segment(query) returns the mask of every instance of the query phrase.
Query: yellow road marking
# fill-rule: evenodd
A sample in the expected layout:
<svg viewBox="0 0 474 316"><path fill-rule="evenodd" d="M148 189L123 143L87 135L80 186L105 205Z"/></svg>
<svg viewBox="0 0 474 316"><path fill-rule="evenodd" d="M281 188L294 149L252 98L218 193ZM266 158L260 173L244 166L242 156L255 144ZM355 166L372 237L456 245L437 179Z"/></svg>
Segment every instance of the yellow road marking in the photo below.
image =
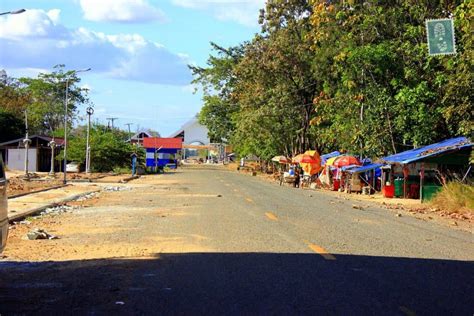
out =
<svg viewBox="0 0 474 316"><path fill-rule="evenodd" d="M308 242L308 247L316 253L322 256L324 259L329 260L336 260L336 257L323 248L315 244L309 243Z"/></svg>
<svg viewBox="0 0 474 316"><path fill-rule="evenodd" d="M266 212L265 214L267 218L269 218L271 220L278 221L278 219L276 215L270 212Z"/></svg>
<svg viewBox="0 0 474 316"><path fill-rule="evenodd" d="M246 198L246 201L250 203L251 203L255 202L250 198Z"/></svg>

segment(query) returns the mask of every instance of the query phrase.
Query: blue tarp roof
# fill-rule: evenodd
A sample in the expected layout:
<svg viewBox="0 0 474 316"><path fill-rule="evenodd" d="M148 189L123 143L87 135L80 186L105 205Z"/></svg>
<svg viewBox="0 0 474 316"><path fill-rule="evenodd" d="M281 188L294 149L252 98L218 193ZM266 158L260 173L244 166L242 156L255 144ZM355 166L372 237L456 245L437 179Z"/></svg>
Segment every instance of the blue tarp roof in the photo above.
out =
<svg viewBox="0 0 474 316"><path fill-rule="evenodd" d="M354 168L347 170L349 173L360 173L375 169L379 168L384 165L379 163L373 163L375 164L371 164L363 166L356 168Z"/></svg>
<svg viewBox="0 0 474 316"><path fill-rule="evenodd" d="M343 166L340 168L342 172L343 171L349 171L355 168L359 167L359 165L352 164L352 165Z"/></svg>
<svg viewBox="0 0 474 316"><path fill-rule="evenodd" d="M456 137L458 138L449 139L433 144L427 146L414 149L406 151L396 154L382 158L381 161L388 164L407 164L433 156L439 155L451 151L460 150L460 149L472 147L473 145L469 139L465 137Z"/></svg>
<svg viewBox="0 0 474 316"><path fill-rule="evenodd" d="M327 154L324 154L320 156L321 160L321 164L324 165L327 159L338 156L342 155L341 154L339 151L335 151Z"/></svg>

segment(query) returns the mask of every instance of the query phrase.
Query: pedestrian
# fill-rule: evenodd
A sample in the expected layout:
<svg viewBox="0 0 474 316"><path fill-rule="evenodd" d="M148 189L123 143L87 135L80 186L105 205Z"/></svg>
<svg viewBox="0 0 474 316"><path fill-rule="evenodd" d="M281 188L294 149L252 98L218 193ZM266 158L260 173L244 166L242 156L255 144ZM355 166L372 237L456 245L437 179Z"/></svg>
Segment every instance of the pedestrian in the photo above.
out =
<svg viewBox="0 0 474 316"><path fill-rule="evenodd" d="M301 171L300 173L300 168L296 167L295 170L295 176L294 185L295 189L297 186L299 189L300 185L300 177Z"/></svg>

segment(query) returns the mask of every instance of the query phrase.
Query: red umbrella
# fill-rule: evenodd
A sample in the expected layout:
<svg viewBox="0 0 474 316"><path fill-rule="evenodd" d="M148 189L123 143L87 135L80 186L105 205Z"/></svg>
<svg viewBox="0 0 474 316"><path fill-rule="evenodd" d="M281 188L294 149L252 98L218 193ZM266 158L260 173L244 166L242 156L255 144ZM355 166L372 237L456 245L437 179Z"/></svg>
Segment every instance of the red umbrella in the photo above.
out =
<svg viewBox="0 0 474 316"><path fill-rule="evenodd" d="M362 165L360 161L355 157L351 156L339 156L334 162L333 166L337 168L339 168L344 166L355 165Z"/></svg>
<svg viewBox="0 0 474 316"><path fill-rule="evenodd" d="M316 157L306 154L299 154L293 158L293 162L296 163L306 163L315 164L320 162Z"/></svg>

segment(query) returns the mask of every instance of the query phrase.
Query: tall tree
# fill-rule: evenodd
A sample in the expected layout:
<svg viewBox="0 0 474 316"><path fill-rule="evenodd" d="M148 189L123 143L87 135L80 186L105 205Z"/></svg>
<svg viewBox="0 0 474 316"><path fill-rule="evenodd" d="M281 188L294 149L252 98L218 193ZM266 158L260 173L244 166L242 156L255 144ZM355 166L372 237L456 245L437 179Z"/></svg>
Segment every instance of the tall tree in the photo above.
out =
<svg viewBox="0 0 474 316"><path fill-rule="evenodd" d="M31 96L31 101L27 108L30 126L32 130L41 133L46 134L59 129L64 123L64 113L66 93L66 85L68 94L68 110L69 125L76 117L77 106L88 102L87 91L88 90L77 86L81 80L74 71L66 71L64 65L56 65L52 73L40 73L37 78L19 78L20 81L23 85L23 89Z"/></svg>

